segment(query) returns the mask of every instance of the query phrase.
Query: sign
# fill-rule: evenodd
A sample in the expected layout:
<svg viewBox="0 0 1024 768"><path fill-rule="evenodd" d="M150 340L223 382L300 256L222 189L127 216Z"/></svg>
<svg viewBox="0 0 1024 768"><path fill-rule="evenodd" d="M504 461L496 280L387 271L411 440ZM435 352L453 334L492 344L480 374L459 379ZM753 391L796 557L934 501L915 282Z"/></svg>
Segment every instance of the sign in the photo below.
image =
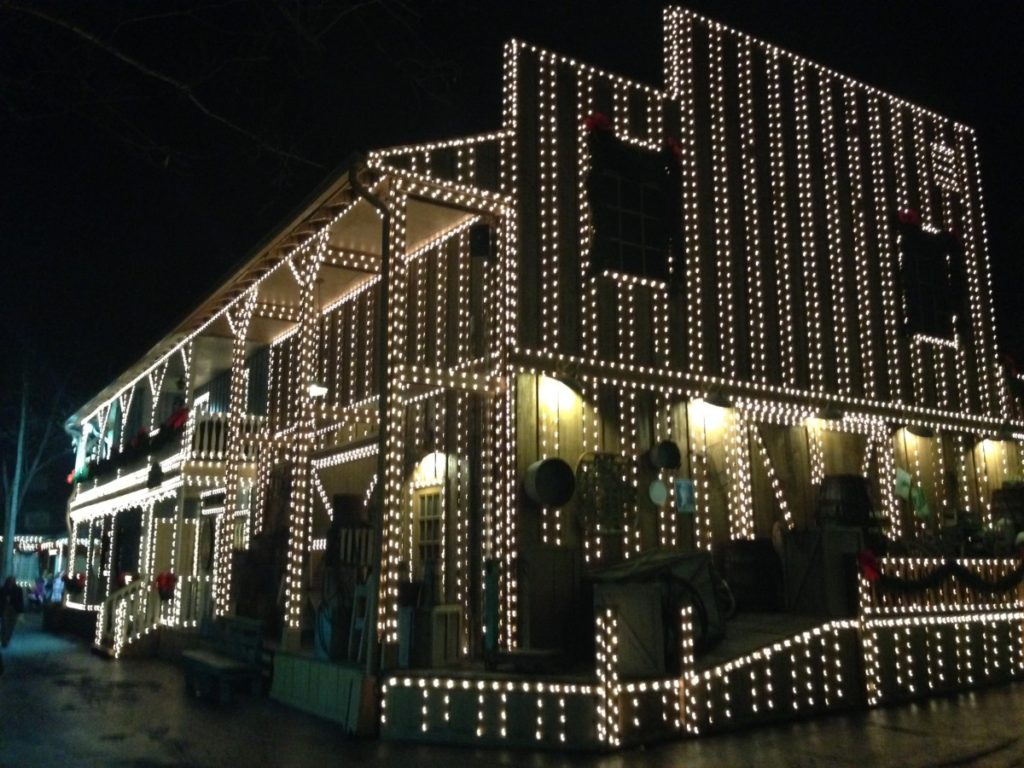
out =
<svg viewBox="0 0 1024 768"><path fill-rule="evenodd" d="M689 479L676 479L675 483L676 501L677 511L682 514L695 514L695 487L693 481Z"/></svg>

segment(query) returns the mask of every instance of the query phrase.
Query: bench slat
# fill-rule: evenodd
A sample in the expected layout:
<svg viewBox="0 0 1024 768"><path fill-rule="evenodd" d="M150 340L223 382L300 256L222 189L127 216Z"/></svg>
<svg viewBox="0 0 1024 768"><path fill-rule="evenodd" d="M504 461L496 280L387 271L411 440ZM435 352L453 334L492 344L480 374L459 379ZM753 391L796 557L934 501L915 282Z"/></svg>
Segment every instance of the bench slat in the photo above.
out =
<svg viewBox="0 0 1024 768"><path fill-rule="evenodd" d="M253 684L253 692L257 694L262 677L262 622L236 617L221 617L215 621L213 635L205 639L205 647L183 651L182 657L186 678L186 684L190 692L210 691L205 681L219 680L218 697L223 704L230 696L232 684L247 679Z"/></svg>

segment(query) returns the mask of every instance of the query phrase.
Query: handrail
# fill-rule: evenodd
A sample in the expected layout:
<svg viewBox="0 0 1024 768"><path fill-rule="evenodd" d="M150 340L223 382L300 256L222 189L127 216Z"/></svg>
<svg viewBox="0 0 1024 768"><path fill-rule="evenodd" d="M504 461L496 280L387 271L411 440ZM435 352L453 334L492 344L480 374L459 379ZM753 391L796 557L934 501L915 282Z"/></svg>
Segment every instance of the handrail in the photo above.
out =
<svg viewBox="0 0 1024 768"><path fill-rule="evenodd" d="M228 456L228 413L203 413L196 415L192 432L191 451L192 459L222 461ZM244 461L252 461L256 460L257 438L266 426L266 417L252 414L243 414L239 436L241 441L241 454Z"/></svg>
<svg viewBox="0 0 1024 768"><path fill-rule="evenodd" d="M160 623L160 601L151 581L145 574L123 587L113 592L104 600L97 618L97 628L95 642L98 647L105 647L104 640L109 636L111 640L111 652L114 658L121 658L124 647L155 628Z"/></svg>
<svg viewBox="0 0 1024 768"><path fill-rule="evenodd" d="M96 628L95 645L99 648L107 647L104 641L109 638L109 648L114 658L120 658L125 648L161 625L189 628L198 627L208 608L212 577L187 575L178 577L172 600L163 600L154 586L152 577L143 574L129 584L111 593L100 606Z"/></svg>

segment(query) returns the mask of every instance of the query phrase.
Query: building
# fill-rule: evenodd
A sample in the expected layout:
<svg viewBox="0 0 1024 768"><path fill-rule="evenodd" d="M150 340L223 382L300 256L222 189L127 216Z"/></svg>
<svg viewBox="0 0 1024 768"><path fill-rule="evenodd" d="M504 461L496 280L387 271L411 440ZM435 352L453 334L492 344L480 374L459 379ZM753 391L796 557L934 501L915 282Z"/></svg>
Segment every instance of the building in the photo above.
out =
<svg viewBox="0 0 1024 768"><path fill-rule="evenodd" d="M1013 551L1024 423L1016 419L998 358L976 136L970 128L677 7L664 15L665 84L637 83L514 40L505 47L501 128L494 133L372 152L338 176L167 338L79 411L78 480L68 506L74 570L85 583L70 605L97 612L97 643L118 655L148 637L194 629L210 614L259 617L276 646L272 695L359 728L370 717L386 738L565 747L605 747L948 691L1018 677L1024 672L1022 574ZM723 627L712 567L730 580L739 615ZM152 582L160 574L172 586L172 598L161 602Z"/></svg>

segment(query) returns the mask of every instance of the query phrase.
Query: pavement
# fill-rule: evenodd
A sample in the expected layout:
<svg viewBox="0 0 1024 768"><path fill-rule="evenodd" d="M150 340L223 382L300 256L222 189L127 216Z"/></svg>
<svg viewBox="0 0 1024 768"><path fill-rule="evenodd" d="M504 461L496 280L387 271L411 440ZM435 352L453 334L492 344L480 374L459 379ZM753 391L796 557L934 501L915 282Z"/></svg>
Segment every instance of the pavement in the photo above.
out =
<svg viewBox="0 0 1024 768"><path fill-rule="evenodd" d="M93 655L83 641L42 632L38 616L25 616L3 656L7 672L0 678L0 768L46 767L75 768L229 768L360 766L444 767L483 766L642 768L749 766L1024 766L1024 683L919 703L599 755L432 747L345 738L334 724L289 709L266 698L238 696L225 708L186 696L180 668L158 658L111 661Z"/></svg>

